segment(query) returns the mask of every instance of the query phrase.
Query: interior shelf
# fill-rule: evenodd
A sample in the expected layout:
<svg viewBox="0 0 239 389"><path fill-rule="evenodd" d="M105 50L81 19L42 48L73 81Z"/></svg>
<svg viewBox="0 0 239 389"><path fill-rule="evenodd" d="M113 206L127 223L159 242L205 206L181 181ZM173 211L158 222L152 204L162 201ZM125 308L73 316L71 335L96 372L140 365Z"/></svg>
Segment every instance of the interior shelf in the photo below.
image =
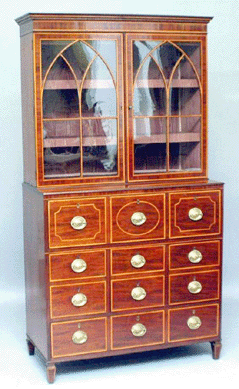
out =
<svg viewBox="0 0 239 389"><path fill-rule="evenodd" d="M197 79L173 79L171 83L171 87L174 88L199 88ZM165 85L162 79L150 79L148 80L137 80L136 85L134 85L138 88L165 88ZM169 80L166 80L168 85Z"/></svg>
<svg viewBox="0 0 239 389"><path fill-rule="evenodd" d="M56 80L50 80L48 79L45 83L44 88L45 90L50 89L58 90L59 89L76 89L76 82L75 80L65 79L67 80L62 79ZM106 89L115 88L114 84L113 84L112 80L85 80L83 85L83 89ZM78 86L81 82L81 80L77 80L77 81Z"/></svg>
<svg viewBox="0 0 239 389"><path fill-rule="evenodd" d="M60 138L48 138L44 139L44 148L65 147L79 147L80 145L80 137L72 137L64 138L58 137ZM106 137L102 137L98 136L100 137L84 137L82 138L82 142L84 147L91 146L99 146L112 145L116 145L117 142L116 139L111 139Z"/></svg>
<svg viewBox="0 0 239 389"><path fill-rule="evenodd" d="M170 140L169 138L170 143L179 143L196 142L200 142L200 134L198 133L170 133ZM139 136L135 138L134 143L137 144L146 144L151 143L149 144L156 143L166 143L166 134L157 134L159 135L143 136Z"/></svg>

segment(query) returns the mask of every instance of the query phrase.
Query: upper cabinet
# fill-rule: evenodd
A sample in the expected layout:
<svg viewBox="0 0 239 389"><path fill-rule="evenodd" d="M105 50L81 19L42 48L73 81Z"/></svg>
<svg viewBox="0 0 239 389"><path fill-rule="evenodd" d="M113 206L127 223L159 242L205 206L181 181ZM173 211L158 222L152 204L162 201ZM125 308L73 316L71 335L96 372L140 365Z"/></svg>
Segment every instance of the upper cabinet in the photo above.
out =
<svg viewBox="0 0 239 389"><path fill-rule="evenodd" d="M64 24L61 15L56 16L32 14L18 20L21 30L23 47L33 47L33 51L22 51L23 94L29 85L28 102L31 92L33 103L27 106L23 98L24 132L25 181L40 187L60 185L96 184L149 182L162 184L179 181L207 180L207 115L206 28L209 18L171 18L169 24L166 17L134 17L134 24L129 16L104 16L95 24L92 16L86 15L71 16L64 14Z"/></svg>

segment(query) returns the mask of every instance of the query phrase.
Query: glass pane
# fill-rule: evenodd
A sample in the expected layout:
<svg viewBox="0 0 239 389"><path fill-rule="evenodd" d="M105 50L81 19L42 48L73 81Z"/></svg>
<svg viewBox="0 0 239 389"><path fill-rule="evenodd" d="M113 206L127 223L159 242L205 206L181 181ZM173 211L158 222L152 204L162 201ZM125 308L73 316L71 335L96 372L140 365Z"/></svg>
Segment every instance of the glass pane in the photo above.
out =
<svg viewBox="0 0 239 389"><path fill-rule="evenodd" d="M44 85L44 89L76 89L77 85L73 74L70 68L62 56L58 57L53 66L51 67Z"/></svg>
<svg viewBox="0 0 239 389"><path fill-rule="evenodd" d="M194 70L188 60L184 57L183 57L173 75L170 87L170 115L200 115L201 111L201 97L199 85L197 77Z"/></svg>
<svg viewBox="0 0 239 389"><path fill-rule="evenodd" d="M79 117L79 103L78 94L76 89L61 89L57 90L44 90L43 95L43 118L53 118L51 119L60 118L74 118Z"/></svg>
<svg viewBox="0 0 239 389"><path fill-rule="evenodd" d="M164 81L161 73L159 69L154 60L149 56L141 68L136 78L135 84L134 97L134 116L151 116L166 115L166 94Z"/></svg>
<svg viewBox="0 0 239 389"><path fill-rule="evenodd" d="M64 58L66 59L72 68L78 80L82 80L82 78L90 63L93 59L95 57L95 53L89 46L84 43L80 41L78 41L72 45L66 50L63 53Z"/></svg>
<svg viewBox="0 0 239 389"><path fill-rule="evenodd" d="M200 142L183 142L181 143L170 143L170 170L173 171L182 171L199 170L201 166L200 165Z"/></svg>
<svg viewBox="0 0 239 389"><path fill-rule="evenodd" d="M84 176L99 174L108 175L113 175L117 173L117 121L114 119L104 119L98 118L96 119L82 120L83 138L83 172Z"/></svg>
<svg viewBox="0 0 239 389"><path fill-rule="evenodd" d="M83 86L82 95L82 116L87 117L96 116L111 117L115 117L117 114L117 109L116 94L115 87L113 82L112 77L107 67L100 57L97 57L92 64L88 70Z"/></svg>
<svg viewBox="0 0 239 389"><path fill-rule="evenodd" d="M75 175L80 174L80 121L78 120L53 121L44 121L44 157L45 177L50 178L60 176Z"/></svg>
<svg viewBox="0 0 239 389"><path fill-rule="evenodd" d="M71 42L69 41L42 41L42 76L44 79L47 70L52 62L60 52L64 50Z"/></svg>
<svg viewBox="0 0 239 389"><path fill-rule="evenodd" d="M101 57L105 62L109 68L110 72L111 72L113 77L116 79L117 71L116 50L116 42L111 40L107 41L100 40L96 41L87 41L88 44L95 50L95 54L99 53Z"/></svg>
<svg viewBox="0 0 239 389"><path fill-rule="evenodd" d="M201 75L201 60L200 45L199 41L198 43L193 43L188 42L184 43L177 43L177 44L187 55L193 63L199 76ZM185 78L186 76L186 67L185 69Z"/></svg>
<svg viewBox="0 0 239 389"><path fill-rule="evenodd" d="M135 41L133 47L133 60L134 72L134 76L135 76L142 62L149 53L158 45L162 42L158 41Z"/></svg>
<svg viewBox="0 0 239 389"><path fill-rule="evenodd" d="M153 56L156 61L159 65L161 69L162 69L166 79L169 79L172 72L177 62L182 55L182 53L175 46L170 43L165 43L159 47L153 52Z"/></svg>
<svg viewBox="0 0 239 389"><path fill-rule="evenodd" d="M166 118L135 118L134 128L135 160L135 173L142 173L151 172L164 171L166 168Z"/></svg>

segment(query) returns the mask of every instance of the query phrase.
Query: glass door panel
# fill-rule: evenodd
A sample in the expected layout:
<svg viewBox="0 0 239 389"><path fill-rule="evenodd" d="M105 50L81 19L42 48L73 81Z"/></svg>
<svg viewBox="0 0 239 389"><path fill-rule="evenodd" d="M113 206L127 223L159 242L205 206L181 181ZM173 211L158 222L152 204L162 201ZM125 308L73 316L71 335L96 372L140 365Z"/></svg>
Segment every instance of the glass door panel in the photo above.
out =
<svg viewBox="0 0 239 389"><path fill-rule="evenodd" d="M156 58L159 56L155 52L160 50L161 42L150 42L136 41L134 44L134 87L133 114L134 136L134 173L139 174L149 172L154 172L165 171L166 167L166 99L165 78L162 73L162 70Z"/></svg>
<svg viewBox="0 0 239 389"><path fill-rule="evenodd" d="M75 41L42 41L42 105L43 127L44 161L44 175L46 179L65 177L82 177L102 175L108 176L117 174L118 142L118 106L116 88L117 90L117 65L116 40L79 40Z"/></svg>

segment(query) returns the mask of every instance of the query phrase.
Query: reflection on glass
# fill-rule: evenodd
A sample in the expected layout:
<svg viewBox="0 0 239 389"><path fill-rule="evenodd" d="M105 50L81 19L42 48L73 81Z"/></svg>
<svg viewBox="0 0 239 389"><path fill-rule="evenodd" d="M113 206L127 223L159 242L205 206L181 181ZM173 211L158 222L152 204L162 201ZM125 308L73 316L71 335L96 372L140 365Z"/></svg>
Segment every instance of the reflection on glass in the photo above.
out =
<svg viewBox="0 0 239 389"><path fill-rule="evenodd" d="M64 50L71 42L69 41L43 41L42 44L42 53L41 51L42 57L42 76L44 79L47 70L52 62L60 52Z"/></svg>
<svg viewBox="0 0 239 389"><path fill-rule="evenodd" d="M113 119L97 118L98 119L83 120L82 124L83 126L82 131L83 129L83 173L85 176L94 174L94 173L107 175L108 174L112 175L117 173L117 121Z"/></svg>

